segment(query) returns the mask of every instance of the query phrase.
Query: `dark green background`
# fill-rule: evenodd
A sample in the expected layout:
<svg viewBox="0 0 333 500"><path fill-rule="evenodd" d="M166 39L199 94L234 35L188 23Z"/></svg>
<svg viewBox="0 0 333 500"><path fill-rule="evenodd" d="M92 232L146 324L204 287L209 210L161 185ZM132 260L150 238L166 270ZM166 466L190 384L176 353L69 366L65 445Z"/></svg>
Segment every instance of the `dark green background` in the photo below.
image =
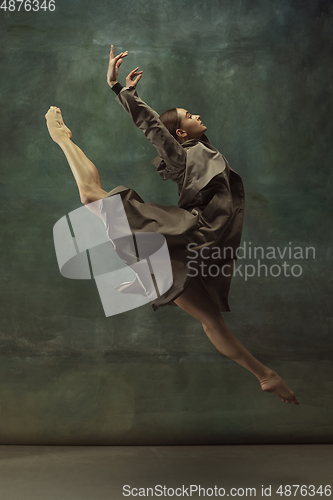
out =
<svg viewBox="0 0 333 500"><path fill-rule="evenodd" d="M332 3L326 0L120 1L56 0L55 12L1 12L1 251L0 408L0 444L193 444L293 442L333 442L332 298L331 255L332 233ZM137 64L145 72L137 91L158 113L176 105L202 115L210 139L244 180L247 200L243 239L255 246L314 246L317 259L287 262L302 265L301 277L234 278L230 296L231 312L224 315L231 330L260 361L279 372L295 392L302 405L285 405L274 395L262 393L257 378L218 352L206 337L200 324L178 308L166 306L155 313L149 305L112 317L105 317L94 280L68 280L59 273L53 242L53 224L80 205L77 187L62 151L48 137L44 116L50 105L60 106L75 141L99 169L103 189L108 191L120 184L135 188L144 200L167 204L177 204L177 188L171 181L163 182L150 162L157 153L114 99L115 95L105 83L110 43L119 51L130 50L121 68L120 82Z"/></svg>

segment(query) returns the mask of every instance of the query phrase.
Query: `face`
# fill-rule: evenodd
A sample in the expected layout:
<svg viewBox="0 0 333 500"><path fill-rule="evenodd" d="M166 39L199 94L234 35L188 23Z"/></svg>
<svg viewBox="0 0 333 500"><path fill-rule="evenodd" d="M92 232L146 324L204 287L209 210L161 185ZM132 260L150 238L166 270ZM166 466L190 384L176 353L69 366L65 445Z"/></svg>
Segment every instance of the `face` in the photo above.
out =
<svg viewBox="0 0 333 500"><path fill-rule="evenodd" d="M182 108L177 108L178 115L181 119L181 130L182 134L180 136L185 140L196 139L200 139L207 129L207 127L201 122L200 115L192 115L186 110Z"/></svg>

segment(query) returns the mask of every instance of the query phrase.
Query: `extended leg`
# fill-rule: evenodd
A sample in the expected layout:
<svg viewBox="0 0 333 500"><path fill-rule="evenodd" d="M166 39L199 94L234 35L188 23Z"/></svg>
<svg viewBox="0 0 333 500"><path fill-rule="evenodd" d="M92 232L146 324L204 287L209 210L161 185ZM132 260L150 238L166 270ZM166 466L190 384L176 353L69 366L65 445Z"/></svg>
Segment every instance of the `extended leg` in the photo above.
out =
<svg viewBox="0 0 333 500"><path fill-rule="evenodd" d="M67 159L77 184L79 191L81 202L86 205L102 198L108 193L101 188L99 173L95 166L85 155L80 148L71 141L72 133L64 123L61 114L60 109L55 107L51 107L45 116L47 122L47 126L51 137L62 149Z"/></svg>
<svg viewBox="0 0 333 500"><path fill-rule="evenodd" d="M280 376L275 372L258 361L228 329L221 314L218 310L209 300L203 291L199 283L192 279L184 292L174 301L178 306L201 322L204 330L210 340L219 351L253 373L259 379L262 389L267 392L273 392L284 401L291 402L295 404L299 404L294 394Z"/></svg>

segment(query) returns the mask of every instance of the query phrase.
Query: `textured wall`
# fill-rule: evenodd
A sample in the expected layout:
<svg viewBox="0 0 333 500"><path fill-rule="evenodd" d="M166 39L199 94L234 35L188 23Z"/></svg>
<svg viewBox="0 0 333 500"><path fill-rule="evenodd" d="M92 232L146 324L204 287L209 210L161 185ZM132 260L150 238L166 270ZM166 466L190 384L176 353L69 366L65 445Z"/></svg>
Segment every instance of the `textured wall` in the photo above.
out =
<svg viewBox="0 0 333 500"><path fill-rule="evenodd" d="M331 277L332 211L332 3L326 0L208 0L120 1L56 0L55 12L0 12L1 98L1 305L0 352L1 358L0 443L106 444L264 442L332 442L332 281ZM253 376L222 355L211 344L198 323L174 306L154 312L149 305L106 319L94 281L69 280L60 275L54 251L52 229L57 220L80 206L77 187L63 154L48 136L44 115L50 105L59 106L77 144L98 167L103 188L108 191L120 184L135 188L144 200L167 204L177 204L177 188L171 181L163 182L150 163L156 152L114 100L105 78L110 44L131 54L122 64L120 82L137 64L144 72L137 93L159 112L176 105L202 115L209 138L243 177L247 198L243 243L254 246L287 248L287 256L266 261L266 265L299 264L302 269L301 277L234 277L229 304L233 312L224 315L231 330L259 360L278 371L291 385L302 405L282 405L276 396L264 394ZM290 247L315 247L315 259L287 259ZM249 257L242 264L256 264Z"/></svg>

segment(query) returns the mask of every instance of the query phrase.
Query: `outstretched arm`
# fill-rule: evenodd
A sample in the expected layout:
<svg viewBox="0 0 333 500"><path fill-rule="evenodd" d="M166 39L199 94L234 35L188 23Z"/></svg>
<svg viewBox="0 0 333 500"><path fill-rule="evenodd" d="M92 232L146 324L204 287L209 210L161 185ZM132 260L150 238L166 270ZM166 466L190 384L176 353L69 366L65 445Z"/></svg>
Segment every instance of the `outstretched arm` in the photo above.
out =
<svg viewBox="0 0 333 500"><path fill-rule="evenodd" d="M165 160L169 168L175 168L179 171L183 171L186 164L186 152L178 142L169 132L160 120L159 115L142 100L136 93L136 87L142 76L143 71L139 71L139 66L132 70L126 78L126 87L123 88L118 82L118 74L122 59L128 55L128 51L120 53L114 58L114 49L112 44L111 48L107 80L109 85L117 94L117 100L131 117L137 127L141 129L157 150L160 157Z"/></svg>

